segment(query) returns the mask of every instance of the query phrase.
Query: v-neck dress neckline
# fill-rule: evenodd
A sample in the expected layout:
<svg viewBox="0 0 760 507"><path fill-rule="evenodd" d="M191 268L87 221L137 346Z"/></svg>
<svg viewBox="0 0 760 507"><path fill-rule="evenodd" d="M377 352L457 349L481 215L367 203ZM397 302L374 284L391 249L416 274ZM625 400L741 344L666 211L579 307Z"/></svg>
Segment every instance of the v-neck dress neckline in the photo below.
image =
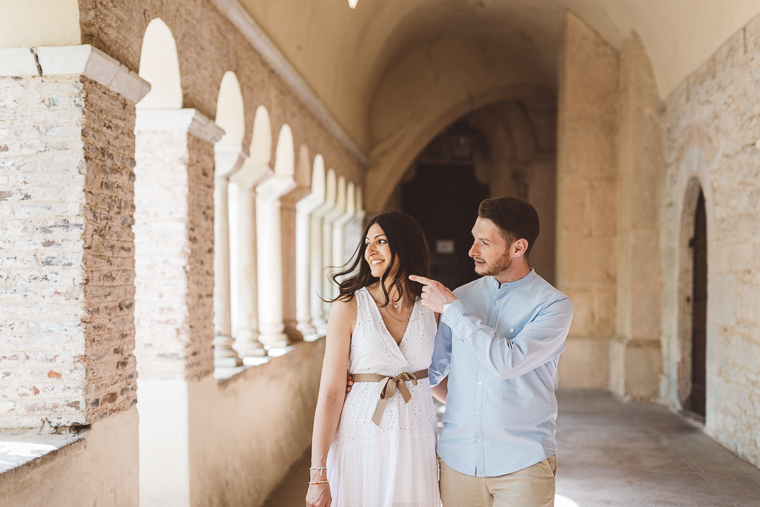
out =
<svg viewBox="0 0 760 507"><path fill-rule="evenodd" d="M418 300L415 301L408 321L403 333L400 341L397 343L395 339L388 328L385 320L376 301L370 292L368 288L365 287L368 296L373 303L374 309L380 319L385 334L400 351L402 350L402 346L405 342L413 320L417 311L417 307L419 302Z"/></svg>

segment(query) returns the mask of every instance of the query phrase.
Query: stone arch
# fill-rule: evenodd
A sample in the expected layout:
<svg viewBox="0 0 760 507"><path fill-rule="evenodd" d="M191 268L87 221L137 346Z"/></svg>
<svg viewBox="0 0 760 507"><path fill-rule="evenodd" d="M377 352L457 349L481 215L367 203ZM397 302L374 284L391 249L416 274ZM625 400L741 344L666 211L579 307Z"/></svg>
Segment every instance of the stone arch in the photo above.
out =
<svg viewBox="0 0 760 507"><path fill-rule="evenodd" d="M704 198L707 224L708 256L708 277L709 271L711 240L714 232L713 221L713 200L709 182L709 167L703 151L694 145L686 149L680 174L677 195L683 196L679 208L679 225L677 237L677 263L678 267L677 282L677 316L676 353L677 371L675 399L679 408L684 408L691 391L692 366L691 362L692 344L692 302L694 265L690 243L695 226L695 219L700 193ZM709 316L710 312L710 299L708 295L707 319L708 317L707 340L708 346L714 339L710 330ZM708 292L711 285L708 279Z"/></svg>
<svg viewBox="0 0 760 507"><path fill-rule="evenodd" d="M274 175L282 177L293 178L295 174L295 153L293 136L292 131L289 125L283 124L279 132L275 155Z"/></svg>
<svg viewBox="0 0 760 507"><path fill-rule="evenodd" d="M249 153L251 163L258 165L270 166L272 151L272 131L269 113L265 106L262 105L257 108L254 118L253 131Z"/></svg>
<svg viewBox="0 0 760 507"><path fill-rule="evenodd" d="M159 18L155 18L148 25L143 38L140 60L139 76L151 84L151 90L135 107L143 109L177 109L182 107L183 99L180 69L176 41L169 27Z"/></svg>
<svg viewBox="0 0 760 507"><path fill-rule="evenodd" d="M227 71L224 75L221 82L218 96L215 120L216 124L223 129L225 133L221 139L216 143L215 147L218 151L219 148L242 149L243 139L245 132L245 109L243 97L237 77L235 73L231 71Z"/></svg>
<svg viewBox="0 0 760 507"><path fill-rule="evenodd" d="M452 106L419 129L416 136L401 140L394 148L379 142L371 155L370 169L366 174L366 184L367 194L366 207L369 213L377 213L382 210L389 197L409 166L423 149L445 128L458 119L487 105L511 99L522 99L529 98L552 99L555 95L543 88L530 85L518 84L490 90L474 97L470 97ZM394 143L400 140L394 139Z"/></svg>

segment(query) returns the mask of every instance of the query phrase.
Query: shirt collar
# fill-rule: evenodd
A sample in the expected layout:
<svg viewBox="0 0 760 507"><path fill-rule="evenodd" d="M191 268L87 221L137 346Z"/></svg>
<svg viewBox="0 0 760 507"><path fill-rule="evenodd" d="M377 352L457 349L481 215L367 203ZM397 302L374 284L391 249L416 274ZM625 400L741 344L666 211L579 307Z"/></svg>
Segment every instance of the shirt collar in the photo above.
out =
<svg viewBox="0 0 760 507"><path fill-rule="evenodd" d="M493 276L489 276L490 282L492 287L497 291L516 288L531 282L537 277L535 270L531 268L530 272L524 277L518 280L512 282L508 282L500 284Z"/></svg>

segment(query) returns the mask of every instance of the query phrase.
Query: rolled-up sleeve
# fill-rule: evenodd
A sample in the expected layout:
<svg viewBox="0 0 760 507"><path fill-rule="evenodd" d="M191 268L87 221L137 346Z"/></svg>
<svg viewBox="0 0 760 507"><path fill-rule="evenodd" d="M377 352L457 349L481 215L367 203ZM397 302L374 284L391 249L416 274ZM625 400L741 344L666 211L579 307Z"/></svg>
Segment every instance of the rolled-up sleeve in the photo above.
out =
<svg viewBox="0 0 760 507"><path fill-rule="evenodd" d="M547 304L522 328L518 334L510 339L498 336L495 331L476 316L459 300L452 303L441 317L440 329L446 328L448 340L447 348L448 352L447 364L450 362L452 331L484 366L499 378L508 379L520 376L538 367L559 356L563 349L573 315L573 306L568 298L561 298ZM440 340L436 336L436 351Z"/></svg>

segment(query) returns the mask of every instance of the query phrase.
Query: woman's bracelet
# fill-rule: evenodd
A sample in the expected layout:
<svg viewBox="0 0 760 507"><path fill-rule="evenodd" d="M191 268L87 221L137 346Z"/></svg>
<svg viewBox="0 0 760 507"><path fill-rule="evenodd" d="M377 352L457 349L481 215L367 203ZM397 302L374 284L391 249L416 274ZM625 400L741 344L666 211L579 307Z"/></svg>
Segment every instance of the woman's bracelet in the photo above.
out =
<svg viewBox="0 0 760 507"><path fill-rule="evenodd" d="M319 481L320 480L316 481L311 481L307 483L310 485L314 485L326 483L330 483L329 482L328 480Z"/></svg>
<svg viewBox="0 0 760 507"><path fill-rule="evenodd" d="M319 472L320 477L322 476L324 471L326 471L327 467L318 466L316 467L310 467L309 470L318 470Z"/></svg>

